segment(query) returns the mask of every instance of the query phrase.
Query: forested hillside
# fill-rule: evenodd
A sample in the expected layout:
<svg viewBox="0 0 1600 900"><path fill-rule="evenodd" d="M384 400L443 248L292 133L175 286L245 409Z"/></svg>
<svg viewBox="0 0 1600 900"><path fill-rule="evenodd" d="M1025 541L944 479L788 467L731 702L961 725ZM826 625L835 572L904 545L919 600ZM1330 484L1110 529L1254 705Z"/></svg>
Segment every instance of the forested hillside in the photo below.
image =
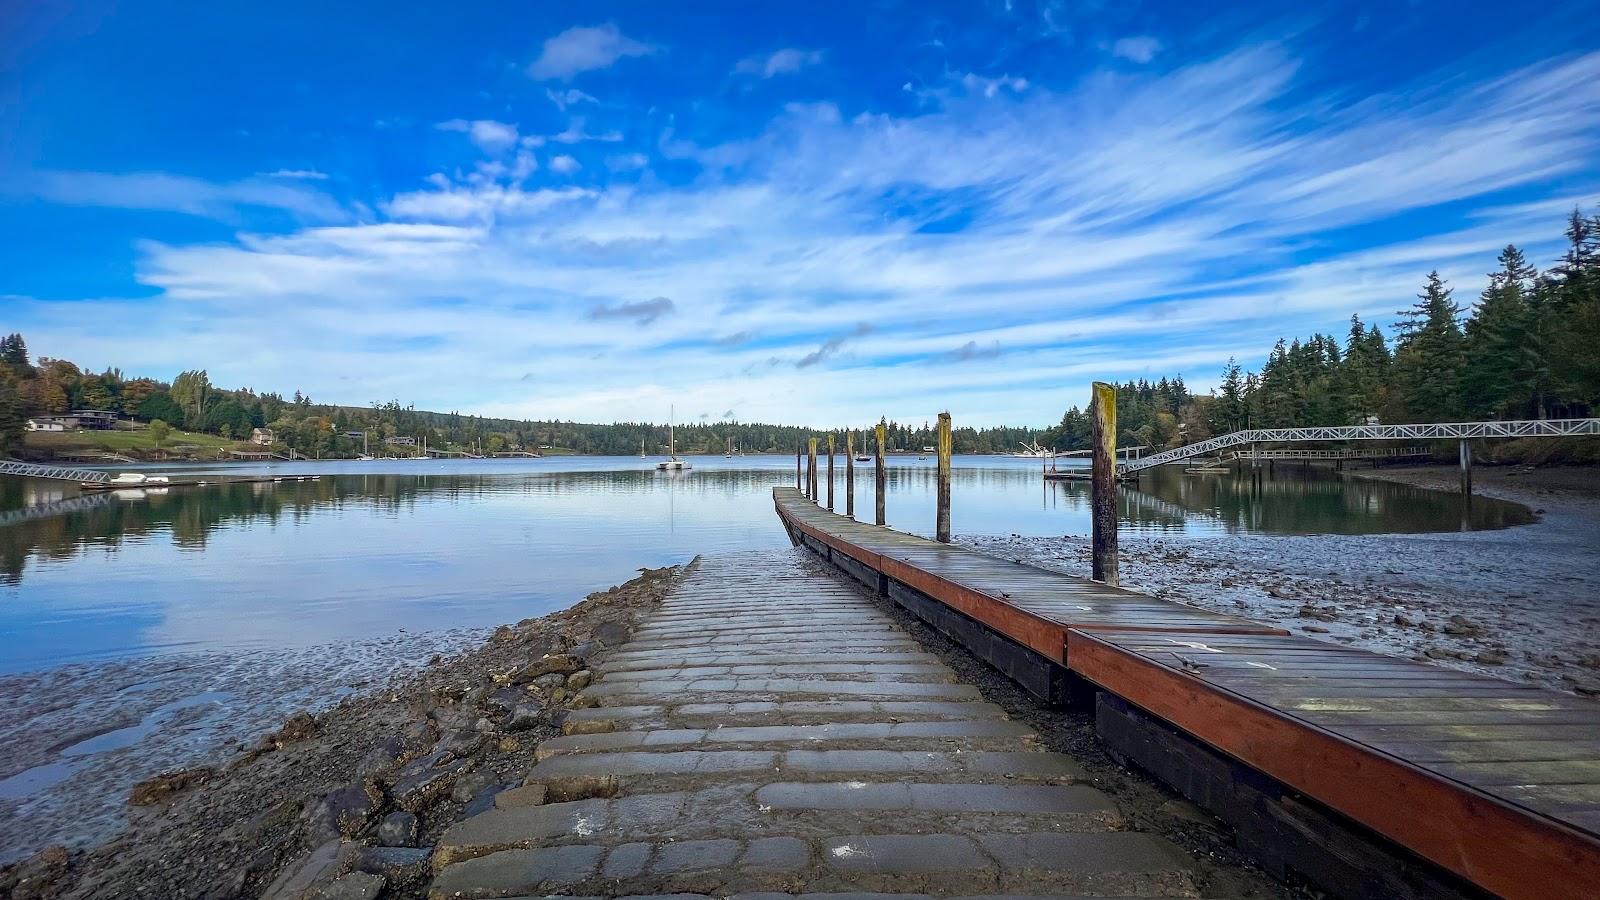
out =
<svg viewBox="0 0 1600 900"><path fill-rule="evenodd" d="M116 368L94 373L65 360L42 357L33 362L22 334L0 338L0 450L10 451L21 444L26 417L86 409L112 411L141 425L159 422L158 434L169 426L243 441L259 426L272 429L280 444L306 455L325 457L354 456L363 451L362 431L373 454L413 452L384 448L388 438L410 438L434 448L474 448L486 451L551 448L587 454L664 454L669 446L667 425L629 422L606 424L516 420L423 411L391 402L365 408L320 404L297 392L291 398L247 389L227 390L212 384L205 370L184 371L169 383L146 377L129 377ZM730 445L747 452L792 452L799 443L817 433L807 428L756 423L700 422L676 426L676 443L680 453L721 452ZM954 438L958 453L1005 452L1039 436L1038 428L957 429ZM888 423L888 442L891 449L916 449L934 443L930 424ZM836 432L839 448L844 446L843 430Z"/></svg>

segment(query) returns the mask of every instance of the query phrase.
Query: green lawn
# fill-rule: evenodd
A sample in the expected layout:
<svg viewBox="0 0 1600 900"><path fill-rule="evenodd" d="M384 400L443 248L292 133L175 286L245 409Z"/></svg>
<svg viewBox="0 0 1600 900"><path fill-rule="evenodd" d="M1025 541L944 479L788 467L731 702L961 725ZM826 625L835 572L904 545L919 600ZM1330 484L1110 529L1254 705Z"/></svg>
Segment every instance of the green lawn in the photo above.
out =
<svg viewBox="0 0 1600 900"><path fill-rule="evenodd" d="M26 432L24 438L24 447L30 450L52 452L57 454L75 452L95 451L152 453L157 449L148 429L135 430L122 430L63 432ZM169 435L162 448L169 451L178 446L190 445L212 453L226 449L237 449L247 445L242 442L227 440L213 435L185 432L174 429Z"/></svg>

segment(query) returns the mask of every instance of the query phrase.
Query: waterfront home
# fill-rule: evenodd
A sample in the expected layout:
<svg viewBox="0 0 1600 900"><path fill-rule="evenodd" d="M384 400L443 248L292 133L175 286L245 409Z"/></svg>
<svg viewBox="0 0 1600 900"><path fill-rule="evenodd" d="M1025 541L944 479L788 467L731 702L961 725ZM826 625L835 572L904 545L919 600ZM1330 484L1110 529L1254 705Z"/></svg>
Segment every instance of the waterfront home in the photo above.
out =
<svg viewBox="0 0 1600 900"><path fill-rule="evenodd" d="M271 429L258 427L253 428L249 439L252 444L264 446L270 445L276 442L276 435Z"/></svg>
<svg viewBox="0 0 1600 900"><path fill-rule="evenodd" d="M391 437L386 440L386 444L393 446L400 446L411 447L415 446L417 442L414 437L395 436L397 437Z"/></svg>
<svg viewBox="0 0 1600 900"><path fill-rule="evenodd" d="M31 431L61 431L82 429L101 430L114 428L116 423L116 414L110 411L94 410L74 410L69 413L57 415L38 416L28 419L27 429Z"/></svg>

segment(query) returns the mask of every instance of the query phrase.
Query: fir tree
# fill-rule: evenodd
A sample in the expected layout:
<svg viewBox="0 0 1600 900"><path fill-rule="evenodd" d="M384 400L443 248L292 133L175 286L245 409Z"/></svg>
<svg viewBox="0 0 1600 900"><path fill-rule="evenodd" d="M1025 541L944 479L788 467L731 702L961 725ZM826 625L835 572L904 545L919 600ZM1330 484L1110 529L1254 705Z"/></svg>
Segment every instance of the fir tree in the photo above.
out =
<svg viewBox="0 0 1600 900"><path fill-rule="evenodd" d="M1457 318L1460 310L1443 280L1435 270L1429 274L1425 287L1412 308L1401 313L1401 334L1396 353L1396 379L1403 394L1407 413L1412 421L1430 422L1447 421L1461 415L1461 372L1463 364L1463 335Z"/></svg>
<svg viewBox="0 0 1600 900"><path fill-rule="evenodd" d="M1534 402L1529 386L1533 379L1536 353L1530 344L1536 333L1531 323L1532 308L1526 299L1537 274L1518 248L1509 244L1498 257L1501 268L1489 275L1490 282L1483 292L1466 329L1466 357L1462 378L1466 410L1472 417L1525 415Z"/></svg>
<svg viewBox="0 0 1600 900"><path fill-rule="evenodd" d="M1212 405L1212 414L1209 418L1209 428L1215 435L1243 429L1248 427L1247 409L1245 403L1245 386L1240 366L1231 356L1224 370L1219 394Z"/></svg>

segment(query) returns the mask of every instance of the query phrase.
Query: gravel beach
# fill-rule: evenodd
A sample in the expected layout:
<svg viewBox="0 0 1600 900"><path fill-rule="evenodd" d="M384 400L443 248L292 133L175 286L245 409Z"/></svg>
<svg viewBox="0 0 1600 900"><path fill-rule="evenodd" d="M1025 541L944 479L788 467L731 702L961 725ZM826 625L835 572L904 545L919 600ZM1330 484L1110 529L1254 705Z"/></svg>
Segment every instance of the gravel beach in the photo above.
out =
<svg viewBox="0 0 1600 900"><path fill-rule="evenodd" d="M1296 633L1389 654L1426 659L1454 668L1586 695L1600 695L1600 469L1589 467L1483 467L1475 471L1476 493L1525 504L1538 512L1534 524L1489 531L1388 535L1232 535L1209 537L1121 535L1121 572L1123 586L1201 607L1281 624ZM1041 537L967 535L957 541L996 555L1074 574L1089 573L1089 548L1087 536ZM1364 471L1351 477L1375 477L1441 490L1456 489L1456 469L1449 466L1413 466Z"/></svg>

